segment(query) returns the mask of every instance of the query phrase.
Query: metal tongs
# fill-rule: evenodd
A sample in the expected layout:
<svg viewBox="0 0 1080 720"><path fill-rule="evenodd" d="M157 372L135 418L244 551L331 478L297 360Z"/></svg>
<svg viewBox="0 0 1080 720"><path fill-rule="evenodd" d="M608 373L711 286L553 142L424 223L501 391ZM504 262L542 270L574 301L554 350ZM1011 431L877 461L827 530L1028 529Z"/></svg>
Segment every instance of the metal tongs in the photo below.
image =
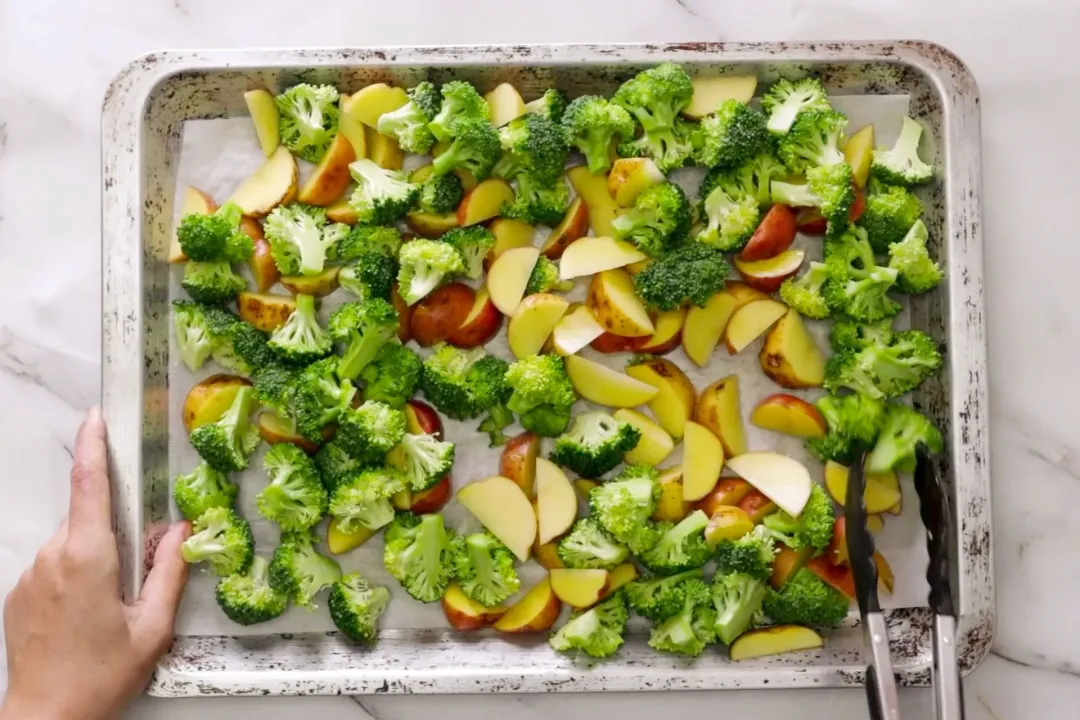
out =
<svg viewBox="0 0 1080 720"><path fill-rule="evenodd" d="M927 578L930 587L929 606L934 613L932 682L935 700L935 715L940 720L962 720L965 713L955 643L956 616L949 563L949 549L955 541L954 526L948 496L943 490L937 468L920 446L917 456L915 484L920 500L920 514L926 528L929 558ZM878 575L873 538L867 529L864 499L864 471L865 453L861 453L850 470L845 505L847 544L866 644L871 655L865 682L871 718L875 720L900 720L896 684L888 643L887 627L878 601Z"/></svg>

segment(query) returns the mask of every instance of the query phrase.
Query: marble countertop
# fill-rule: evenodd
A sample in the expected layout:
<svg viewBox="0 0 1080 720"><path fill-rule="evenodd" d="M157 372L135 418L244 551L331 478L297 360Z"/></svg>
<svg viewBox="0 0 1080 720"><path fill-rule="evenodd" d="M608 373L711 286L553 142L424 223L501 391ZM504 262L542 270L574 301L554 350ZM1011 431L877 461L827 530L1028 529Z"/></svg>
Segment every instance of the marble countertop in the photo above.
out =
<svg viewBox="0 0 1080 720"><path fill-rule="evenodd" d="M1080 351L1080 314L1068 311L1080 249L1064 210L1075 205L1072 185L1080 157L1075 131L1080 83L1080 6L1070 0L775 0L769 1L656 0L515 2L414 0L407 7L360 1L303 5L277 0L241 4L194 0L104 0L94 3L37 0L31 3L0 2L0 267L7 271L0 292L0 457L6 458L0 514L0 593L6 593L65 511L71 444L78 421L99 396L99 116L103 89L123 64L139 54L164 48L538 42L920 38L947 45L971 66L982 92L986 263L990 352L998 625L992 656L966 681L968 717L991 720L1075 718L1080 699L1080 629L1074 602L1080 587L1080 566L1069 555L1080 543L1080 523L1069 509L1080 505L1080 447L1072 417L1080 401L1080 382L1057 379L1073 377L1072 349ZM143 718L293 718L298 711L323 717L409 720L449 712L451 717L584 718L598 714L643 719L674 706L679 714L716 709L746 717L865 718L864 698L858 691L771 691L663 695L319 698L176 700L140 699L128 716ZM931 717L929 692L902 691L905 717Z"/></svg>

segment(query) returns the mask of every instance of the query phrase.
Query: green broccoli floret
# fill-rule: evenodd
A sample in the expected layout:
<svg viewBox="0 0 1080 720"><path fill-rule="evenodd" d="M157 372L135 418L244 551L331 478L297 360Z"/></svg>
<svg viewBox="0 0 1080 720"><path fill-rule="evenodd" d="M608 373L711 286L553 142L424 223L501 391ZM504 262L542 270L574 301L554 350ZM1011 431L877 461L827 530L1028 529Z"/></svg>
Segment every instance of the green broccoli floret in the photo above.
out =
<svg viewBox="0 0 1080 720"><path fill-rule="evenodd" d="M540 115L548 119L559 122L567 108L567 100L565 95L560 91L554 88L549 88L538 98L525 104L525 112Z"/></svg>
<svg viewBox="0 0 1080 720"><path fill-rule="evenodd" d="M655 626L651 630L648 643L651 648L660 651L695 657L701 654L707 645L715 642L716 613L712 604L712 595L707 585L700 579L695 578L684 581L684 596L683 605L679 612Z"/></svg>
<svg viewBox="0 0 1080 720"><path fill-rule="evenodd" d="M544 436L553 436L564 432L570 419L570 408L576 400L576 394L566 372L563 358L553 355L537 355L523 358L511 365L505 374L505 382L513 391L506 404L511 411L518 415L522 426Z"/></svg>
<svg viewBox="0 0 1080 720"><path fill-rule="evenodd" d="M315 300L313 296L300 294L296 296L296 306L286 322L272 333L268 345L282 360L295 365L305 365L328 355L333 349L330 336L320 325L316 315Z"/></svg>
<svg viewBox="0 0 1080 720"><path fill-rule="evenodd" d="M439 411L454 419L461 420L475 418L491 407L503 402L506 389L503 379L508 366L505 360L487 355L482 347L464 350L440 342L424 362L420 385L425 397L432 402Z"/></svg>
<svg viewBox="0 0 1080 720"><path fill-rule="evenodd" d="M878 187L879 183L872 183L872 191L866 198L865 210L858 221L860 226L866 229L869 241L876 253L888 253L890 245L900 242L919 219L923 210L921 201L912 193L903 187L895 186Z"/></svg>
<svg viewBox="0 0 1080 720"><path fill-rule="evenodd" d="M683 68L672 63L663 63L640 73L620 86L612 97L612 102L628 111L641 126L643 133L639 140L623 142L618 149L620 156L650 156L664 173L682 165L691 154L690 125L677 116L689 103L693 93L691 80Z"/></svg>
<svg viewBox="0 0 1080 720"><path fill-rule="evenodd" d="M462 81L452 81L443 85L441 89L442 101L441 108L429 124L429 129L438 140L445 140L457 135L459 126L464 123L477 120L488 121L490 117L490 110L487 103L470 83Z"/></svg>
<svg viewBox="0 0 1080 720"><path fill-rule="evenodd" d="M396 260L376 251L368 251L350 265L346 265L339 270L338 277L339 285L362 301L374 298L390 300L393 283L398 271Z"/></svg>
<svg viewBox="0 0 1080 720"><path fill-rule="evenodd" d="M613 479L592 489L589 495L591 514L616 540L625 545L636 555L647 551L659 540L660 532L648 521L655 510L660 491L657 471L649 465L637 464L626 468Z"/></svg>
<svg viewBox="0 0 1080 720"><path fill-rule="evenodd" d="M272 446L265 455L263 465L270 482L256 497L256 504L261 515L280 526L283 531L301 531L312 527L320 522L328 507L328 495L313 461L297 446L286 443L279 443Z"/></svg>
<svg viewBox="0 0 1080 720"><path fill-rule="evenodd" d="M402 241L401 232L396 228L391 226L371 225L355 225L349 229L348 233L332 248L329 255L330 259L343 263L360 260L370 252L378 252L396 261Z"/></svg>
<svg viewBox="0 0 1080 720"><path fill-rule="evenodd" d="M328 602L330 616L338 630L355 642L368 643L374 641L378 635L377 620L390 602L390 593L385 587L372 585L359 573L350 573L343 576L331 586Z"/></svg>
<svg viewBox="0 0 1080 720"><path fill-rule="evenodd" d="M230 372L252 378L258 369L277 364L278 360L269 347L266 334L249 324L241 321L222 310L220 341L212 352L213 360ZM234 320L226 325L225 314Z"/></svg>
<svg viewBox="0 0 1080 720"><path fill-rule="evenodd" d="M612 224L616 238L629 241L644 253L652 257L661 257L674 247L682 243L690 227L691 221L690 205L682 189L673 183L665 182L651 186L640 193L629 210L615 218Z"/></svg>
<svg viewBox="0 0 1080 720"><path fill-rule="evenodd" d="M437 177L433 176L422 183L418 203L418 207L422 212L435 215L443 215L455 212L464 196L464 189L460 177L454 173L448 173Z"/></svg>
<svg viewBox="0 0 1080 720"><path fill-rule="evenodd" d="M844 350L859 350L870 345L877 344L887 345L892 341L894 334L892 326L893 318L889 318L877 322L865 324L848 319L838 319L832 324L829 334L829 345L834 352L840 352Z"/></svg>
<svg viewBox="0 0 1080 720"><path fill-rule="evenodd" d="M659 523L660 539L651 549L641 555L639 559L648 570L659 575L670 575L703 566L710 558L712 550L704 539L704 531L709 519L703 511L697 510L690 514L676 525L669 522Z"/></svg>
<svg viewBox="0 0 1080 720"><path fill-rule="evenodd" d="M829 431L824 437L807 439L806 447L823 462L831 460L848 466L855 460L860 448L869 447L879 434L884 417L884 405L882 401L863 394L857 393L843 396L828 395L818 399L815 404L825 419Z"/></svg>
<svg viewBox="0 0 1080 720"><path fill-rule="evenodd" d="M678 613L685 603L685 580L702 578L703 572L700 567L677 574L636 580L625 586L624 593L631 609L639 615L655 622L664 620Z"/></svg>
<svg viewBox="0 0 1080 720"><path fill-rule="evenodd" d="M516 176L515 182L516 190L513 202L505 204L501 209L502 216L520 220L528 224L554 226L558 224L564 216L570 201L570 195L566 183L561 177L547 186L528 173Z"/></svg>
<svg viewBox="0 0 1080 720"><path fill-rule="evenodd" d="M389 342L380 349L374 360L363 369L361 376L364 382L363 395L365 400L384 402L392 407L401 409L413 395L419 382L422 369L422 361L414 351L398 343Z"/></svg>
<svg viewBox="0 0 1080 720"><path fill-rule="evenodd" d="M354 380L367 365L374 360L384 346L398 334L398 313L391 303L381 298L372 298L364 301L345 303L332 313L329 320L329 332L332 339L346 346L337 367L338 376L343 379Z"/></svg>
<svg viewBox="0 0 1080 720"><path fill-rule="evenodd" d="M793 82L785 79L778 80L762 98L762 107L768 115L767 128L771 133L782 135L788 132L800 114L811 111L830 111L831 107L825 91L819 80L815 78L804 78Z"/></svg>
<svg viewBox="0 0 1080 720"><path fill-rule="evenodd" d="M479 431L489 434L489 447L498 447L506 444L509 440L503 430L514 422L514 415L504 404L497 404L490 407L488 414L478 427Z"/></svg>
<svg viewBox="0 0 1080 720"><path fill-rule="evenodd" d="M739 539L722 541L716 546L715 555L718 572L727 573L741 573L760 580L769 579L776 551L774 538L764 527L758 526L753 530Z"/></svg>
<svg viewBox="0 0 1080 720"><path fill-rule="evenodd" d="M764 613L775 623L836 627L846 618L850 604L848 598L838 591L832 588L807 569L803 568L777 592L771 588L767 589L763 604Z"/></svg>
<svg viewBox="0 0 1080 720"><path fill-rule="evenodd" d="M767 586L764 580L739 572L718 572L713 578L712 597L716 613L715 630L718 639L725 644L729 645L749 628L754 618L761 610L767 591Z"/></svg>
<svg viewBox="0 0 1080 720"><path fill-rule="evenodd" d="M748 161L769 147L770 140L764 115L747 105L732 98L721 103L715 111L701 120L697 132L693 134L694 159L697 164L708 167L736 167Z"/></svg>
<svg viewBox="0 0 1080 720"><path fill-rule="evenodd" d="M323 442L323 429L331 423L336 421L342 412L350 407L356 390L349 380L340 381L336 375L337 359L332 357L315 362L301 372L296 381L295 416L297 429L303 437L313 442Z"/></svg>
<svg viewBox="0 0 1080 720"><path fill-rule="evenodd" d="M279 131L282 144L300 158L316 163L320 161L337 133L339 112L337 104L339 97L337 89L331 85L321 85L299 84L276 96L275 100L280 114Z"/></svg>
<svg viewBox="0 0 1080 720"><path fill-rule="evenodd" d="M358 460L354 458L335 441L329 441L315 454L314 461L324 486L330 494L342 483L352 477L363 468L363 464Z"/></svg>
<svg viewBox="0 0 1080 720"><path fill-rule="evenodd" d="M569 430L557 438L550 456L551 461L569 468L583 478L598 478L620 463L624 454L634 448L642 435L634 426L626 422L616 420L606 412L595 411L580 414L574 420Z"/></svg>
<svg viewBox="0 0 1080 720"><path fill-rule="evenodd" d="M520 414L519 421L522 427L526 430L543 437L556 437L568 428L571 418L571 406L540 405Z"/></svg>
<svg viewBox="0 0 1080 720"><path fill-rule="evenodd" d="M384 169L369 159L363 158L349 164L349 172L358 184L349 199L349 205L357 214L359 224L390 224L402 218L415 205L420 192L420 186L410 183L403 172Z"/></svg>
<svg viewBox="0 0 1080 720"><path fill-rule="evenodd" d="M666 311L673 310L688 304L703 307L709 299L724 288L730 267L721 250L701 243L690 243L674 250L650 265L633 277L635 292L650 309Z"/></svg>
<svg viewBox="0 0 1080 720"><path fill-rule="evenodd" d="M616 146L616 152L621 157L645 157L651 159L661 172L666 173L681 167L691 160L694 150L694 143L699 134L694 124L680 117L676 118L671 128L650 132L646 131L634 139L625 140Z"/></svg>
<svg viewBox="0 0 1080 720"><path fill-rule="evenodd" d="M462 274L469 279L478 280L482 278L484 273L483 262L488 253L495 246L495 236L491 231L480 225L475 225L463 228L454 228L445 233L441 239L458 251L464 264L464 270Z"/></svg>
<svg viewBox="0 0 1080 720"><path fill-rule="evenodd" d="M248 259L254 250L252 239L240 230L241 210L236 204L229 202L210 214L188 214L182 218L177 229L177 238L181 248L188 259L196 261L218 261L223 260L233 263L239 263Z"/></svg>
<svg viewBox="0 0 1080 720"><path fill-rule="evenodd" d="M830 308L860 322L870 323L894 316L900 309L900 305L887 296L887 291L895 284L897 271L877 265L865 229L852 225L843 233L826 238L824 249L827 278L821 292Z"/></svg>
<svg viewBox="0 0 1080 720"><path fill-rule="evenodd" d="M530 175L541 187L550 187L562 176L568 155L567 141L559 124L538 114L526 114L513 120L498 131L503 154L493 169L494 175L508 180L516 178L520 175Z"/></svg>
<svg viewBox="0 0 1080 720"><path fill-rule="evenodd" d="M621 593L616 593L610 598L588 610L572 615L569 621L550 637L549 643L552 648L560 652L579 650L594 658L603 658L613 655L623 643L628 617L626 603Z"/></svg>
<svg viewBox="0 0 1080 720"><path fill-rule="evenodd" d="M394 137L405 152L423 155L427 154L435 142L435 138L428 125L438 112L441 106L441 96L432 83L423 81L407 91L409 101L400 108L380 115L377 122L377 129L380 134Z"/></svg>
<svg viewBox="0 0 1080 720"><path fill-rule="evenodd" d="M316 547L317 539L311 531L283 533L280 542L273 555L269 569L269 579L271 587L276 591L289 597L295 605L311 610L317 609L313 598L325 588L329 587L341 578L341 569L336 561L319 553Z"/></svg>
<svg viewBox="0 0 1080 720"><path fill-rule="evenodd" d="M850 211L855 199L855 191L852 179L852 171L850 166L843 162L825 167L813 167L806 171L806 184L800 185L776 181L771 182L771 194L774 202L792 206L818 208L822 215L831 223L839 225L847 223Z"/></svg>
<svg viewBox="0 0 1080 720"><path fill-rule="evenodd" d="M722 187L717 187L705 199L702 207L707 225L696 236L697 241L725 252L732 252L740 250L744 247L758 225L760 218L760 209L757 201L754 197L747 195L735 197L729 196ZM774 182L773 187L778 184Z"/></svg>
<svg viewBox="0 0 1080 720"><path fill-rule="evenodd" d="M782 510L764 517L763 523L780 541L793 550L799 550L805 547L811 547L818 551L824 550L832 539L835 520L832 501L820 486L814 485L807 503L797 518Z"/></svg>
<svg viewBox="0 0 1080 720"><path fill-rule="evenodd" d="M335 488L330 499L329 509L336 527L345 534L355 533L362 528L377 530L394 520L395 511L390 498L406 488L406 478L397 468L382 466L364 470L342 479Z"/></svg>
<svg viewBox="0 0 1080 720"><path fill-rule="evenodd" d="M190 297L197 302L215 305L230 301L247 288L246 280L234 272L231 265L227 260L206 262L188 261L185 265L181 284Z"/></svg>
<svg viewBox="0 0 1080 720"><path fill-rule="evenodd" d="M425 239L416 239L403 244L399 257L400 268L397 279L399 292L403 300L409 305L414 305L433 291L447 278L465 271L464 260L454 247L444 242Z"/></svg>
<svg viewBox="0 0 1080 720"><path fill-rule="evenodd" d="M829 316L830 310L823 292L823 287L829 276L827 267L824 263L810 262L807 272L797 278L787 278L780 287L779 294L781 299L784 303L804 316L816 319L823 319Z"/></svg>
<svg viewBox="0 0 1080 720"><path fill-rule="evenodd" d="M191 444L203 459L214 468L223 472L232 472L244 470L248 465L248 457L260 443L258 428L250 422L253 400L253 391L251 387L246 386L239 389L230 407L217 421L199 426L192 431L190 437Z"/></svg>
<svg viewBox="0 0 1080 720"><path fill-rule="evenodd" d="M234 323L238 322L234 316L220 308L187 301L177 300L173 302L173 323L175 336L181 360L190 371L198 370L210 356Z"/></svg>
<svg viewBox="0 0 1080 720"><path fill-rule="evenodd" d="M762 152L733 169L721 166L711 168L703 178L699 190L699 197L707 198L714 188L721 187L729 197L737 198L753 196L761 207L772 204L770 184L772 180L786 178L789 174L788 169L769 152Z"/></svg>
<svg viewBox="0 0 1080 720"><path fill-rule="evenodd" d="M633 138L635 127L634 120L624 108L599 96L582 96L572 100L562 117L562 127L570 145L580 151L585 157L590 173L597 174L606 171L611 165L611 152L613 145Z"/></svg>
<svg viewBox="0 0 1080 720"><path fill-rule="evenodd" d="M920 159L918 155L918 147L923 131L922 124L909 117L905 116L902 121L901 133L892 149L878 149L873 152L871 175L888 184L910 186L930 182L933 178L933 167Z"/></svg>
<svg viewBox="0 0 1080 720"><path fill-rule="evenodd" d="M576 521L570 532L559 541L557 551L560 559L567 568L596 568L611 569L628 558L628 550L607 533L595 518L587 517Z"/></svg>
<svg viewBox="0 0 1080 720"><path fill-rule="evenodd" d="M897 272L897 286L902 292L913 294L928 292L939 284L943 276L941 267L930 258L926 245L928 238L928 232L924 223L918 219L901 241L890 246L888 250L889 258L889 267Z"/></svg>
<svg viewBox="0 0 1080 720"><path fill-rule="evenodd" d="M866 471L870 473L883 473L895 470L910 472L915 470L917 446L922 445L934 454L941 453L943 446L943 440L940 432L929 419L910 407L905 405L890 403L885 410L884 422L876 443L867 458Z"/></svg>
<svg viewBox="0 0 1080 720"><path fill-rule="evenodd" d="M433 176L438 177L452 172L458 169L466 169L478 180L484 180L490 175L500 155L501 147L498 131L485 119L463 121L455 127L453 140L449 147L433 159Z"/></svg>
<svg viewBox="0 0 1080 720"><path fill-rule="evenodd" d="M172 496L182 515L189 520L195 520L210 508L231 508L238 494L238 486L230 481L225 473L215 469L203 460L190 474L176 476L173 485Z"/></svg>
<svg viewBox="0 0 1080 720"><path fill-rule="evenodd" d="M560 280L558 266L553 262L544 256L540 255L531 273L526 286L525 296L537 293L544 293L552 291L569 292L573 287L573 281L569 280L565 281Z"/></svg>
<svg viewBox="0 0 1080 720"><path fill-rule="evenodd" d="M267 217L264 228L266 238L270 245L272 257L278 269L285 275L315 275L323 272L329 250L347 236L348 226L341 223L327 223L325 209L304 205L290 205L276 207Z"/></svg>
<svg viewBox="0 0 1080 720"><path fill-rule="evenodd" d="M252 562L254 542L250 526L242 516L231 508L215 507L207 510L194 521L191 536L181 545L182 557L189 565L207 561L212 571L221 578L246 571Z"/></svg>
<svg viewBox="0 0 1080 720"><path fill-rule="evenodd" d="M406 421L404 412L379 401L366 401L358 408L344 410L338 418L339 427L336 439L349 454L366 464L374 464L380 462L402 439L405 433Z"/></svg>
<svg viewBox="0 0 1080 720"><path fill-rule="evenodd" d="M295 429L295 398L298 376L298 371L282 363L274 363L260 368L255 372L253 386L255 399L261 406L275 414L280 422Z"/></svg>
<svg viewBox="0 0 1080 720"><path fill-rule="evenodd" d="M405 459L405 475L410 489L414 492L421 492L434 486L451 471L455 454L455 444L447 441L441 441L432 434L406 434L401 441L401 446Z"/></svg>
<svg viewBox="0 0 1080 720"><path fill-rule="evenodd" d="M399 581L410 596L419 601L427 603L438 601L442 596L454 574L454 531L445 528L443 518L440 514L429 514L418 516L408 512L398 514L385 532L384 551L384 564L389 573Z"/></svg>
<svg viewBox="0 0 1080 720"><path fill-rule="evenodd" d="M468 536L458 537L454 544L453 564L455 577L466 596L486 607L493 607L501 603L519 590L521 583L514 565L514 556L506 546L488 532L480 532Z"/></svg>
<svg viewBox="0 0 1080 720"><path fill-rule="evenodd" d="M788 133L779 139L777 146L777 156L791 172L803 174L816 167L826 167L844 163L845 159L840 147L844 140L848 121L843 114L832 111L809 111L800 114Z"/></svg>
<svg viewBox="0 0 1080 720"><path fill-rule="evenodd" d="M857 351L847 350L833 355L826 364L826 371L823 386L833 394L844 387L873 398L893 398L913 390L940 367L942 362L941 354L932 339L921 331L912 330L895 333L889 345L872 345Z"/></svg>
<svg viewBox="0 0 1080 720"><path fill-rule="evenodd" d="M269 563L264 557L254 556L247 572L235 574L221 579L216 586L215 597L224 614L231 620L241 625L248 626L269 621L281 615L288 607L289 597L274 590L269 583Z"/></svg>

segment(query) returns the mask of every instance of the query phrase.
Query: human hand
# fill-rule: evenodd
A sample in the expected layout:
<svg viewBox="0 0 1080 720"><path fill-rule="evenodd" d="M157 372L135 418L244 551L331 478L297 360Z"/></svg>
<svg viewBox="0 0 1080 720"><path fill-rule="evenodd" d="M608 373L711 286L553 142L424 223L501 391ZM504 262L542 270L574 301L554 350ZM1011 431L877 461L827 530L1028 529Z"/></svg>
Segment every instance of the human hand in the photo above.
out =
<svg viewBox="0 0 1080 720"><path fill-rule="evenodd" d="M107 470L106 428L99 407L91 409L77 436L72 470L69 515L55 535L47 542L6 600L4 614L9 680L0 720L102 720L115 717L129 700L146 686L157 659L167 650L172 640L174 618L188 572L179 548L191 531L186 522L172 526L156 549L154 565L143 586L140 598L129 606L120 600L118 551L111 527L110 492Z"/></svg>

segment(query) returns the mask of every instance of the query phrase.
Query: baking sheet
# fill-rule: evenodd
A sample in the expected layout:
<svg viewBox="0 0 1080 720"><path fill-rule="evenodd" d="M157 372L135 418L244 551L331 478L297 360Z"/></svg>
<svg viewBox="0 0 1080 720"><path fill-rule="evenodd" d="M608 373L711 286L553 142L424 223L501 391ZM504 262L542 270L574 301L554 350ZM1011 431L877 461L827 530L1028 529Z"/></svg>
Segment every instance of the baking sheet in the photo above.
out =
<svg viewBox="0 0 1080 720"><path fill-rule="evenodd" d="M185 122L176 185L178 198L184 187L193 184L222 203L263 160L249 117ZM198 567L194 567L180 608L176 628L177 635L255 635L328 631L335 629L325 609L325 593L314 612L294 607L270 623L246 628L230 622L218 609L213 595L217 578ZM885 529L876 536L877 545L891 565L897 578L895 595L881 594L884 608L925 606L927 598L925 537L910 476L901 478L905 504L899 516L885 515ZM344 572L359 571L373 581L387 586L394 599L381 620L383 628L418 629L447 627L439 604L424 605L411 599L383 567L381 534L359 548L338 558ZM740 376L743 418L763 397L781 390L760 371L757 361L761 339L735 357L717 349L708 368L698 369L679 348L666 356L681 367L697 389L733 372ZM499 448L489 449L486 435L475 430L479 420L460 422L444 419L446 438L458 444L453 477L455 489L497 473ZM889 145L895 140L902 116L908 112L908 95L888 96L833 96L833 106L850 117L849 131L874 122L878 145ZM188 443L180 421L182 403L189 388L203 378L221 371L212 361L193 374L176 360L169 367L170 476L189 471L198 463L198 456ZM249 470L232 478L240 485L238 508L252 524L258 554L270 557L277 542L277 527L257 514L254 497L267 482L261 465L265 444L254 454ZM801 441L745 424L750 448L776 450L806 463L819 483L822 476L820 463L807 455ZM448 525L465 533L480 529L479 523L453 500L443 511ZM691 168L673 173L671 178L695 197L702 170ZM604 355L587 348L580 354L616 368L625 365L627 354ZM523 588L528 587L546 572L532 561L520 567ZM324 300L320 315L324 323L329 312L352 296L341 289ZM820 259L821 240L799 236L794 246L806 248L810 259ZM170 299L186 297L180 286L182 266L171 269ZM486 349L513 362L502 332ZM827 347L827 323L807 321L821 348ZM583 301L586 282L582 279L568 297ZM821 390L787 391L810 400L822 394ZM664 463L665 467L681 462L681 445ZM574 414L590 409L592 404L579 400ZM409 156L406 168L418 165L424 161ZM301 161L301 178L312 168ZM547 229L538 229L537 243L541 241ZM174 338L170 357L178 359ZM907 318L902 314L896 323L903 327ZM318 533L325 538L325 519ZM553 441L547 439L545 453Z"/></svg>

